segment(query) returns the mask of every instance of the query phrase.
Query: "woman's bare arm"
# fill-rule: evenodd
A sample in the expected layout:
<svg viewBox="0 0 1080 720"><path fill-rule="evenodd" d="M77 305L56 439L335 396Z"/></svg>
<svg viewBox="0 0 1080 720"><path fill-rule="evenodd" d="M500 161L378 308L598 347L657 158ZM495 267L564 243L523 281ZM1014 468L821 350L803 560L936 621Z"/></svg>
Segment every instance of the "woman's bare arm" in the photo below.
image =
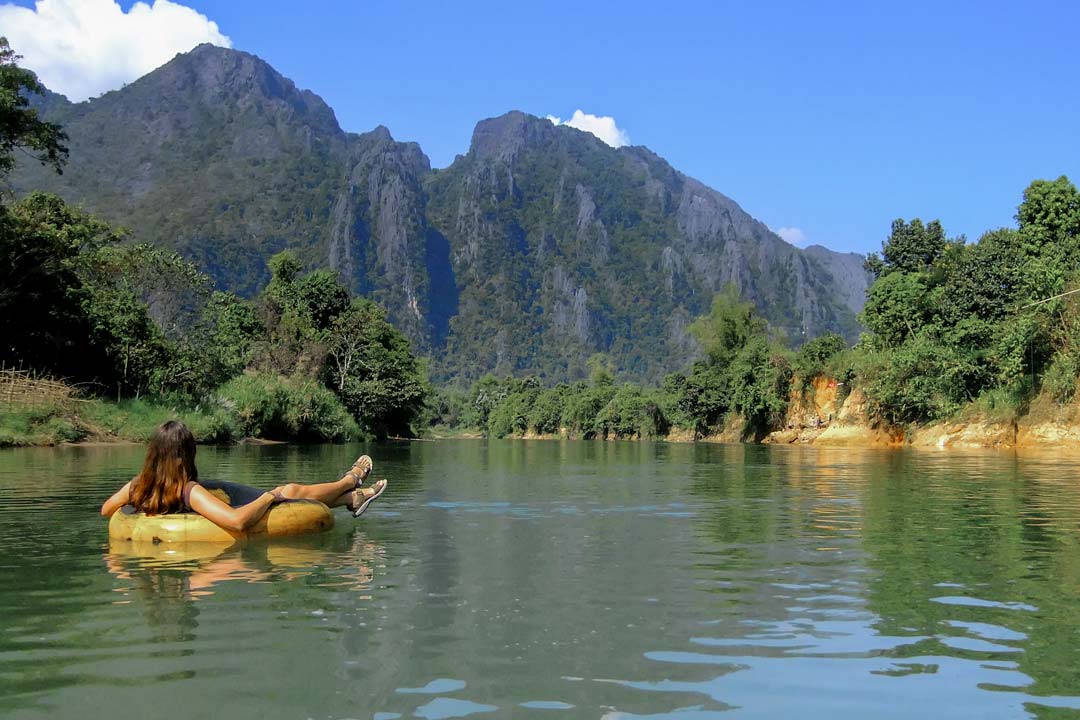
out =
<svg viewBox="0 0 1080 720"><path fill-rule="evenodd" d="M101 508L101 515L108 517L114 513L129 502L131 481L130 481L107 500L103 504Z"/></svg>
<svg viewBox="0 0 1080 720"><path fill-rule="evenodd" d="M235 508L222 501L201 486L197 485L192 488L188 501L192 509L222 528L235 531L241 531L255 524L267 511L275 501L274 492L267 492L248 504Z"/></svg>

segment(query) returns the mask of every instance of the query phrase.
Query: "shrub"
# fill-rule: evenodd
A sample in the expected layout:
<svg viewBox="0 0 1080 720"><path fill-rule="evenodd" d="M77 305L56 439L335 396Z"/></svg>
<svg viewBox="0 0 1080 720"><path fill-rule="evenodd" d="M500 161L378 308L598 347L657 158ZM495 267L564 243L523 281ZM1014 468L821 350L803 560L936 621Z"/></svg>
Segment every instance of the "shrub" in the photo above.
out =
<svg viewBox="0 0 1080 720"><path fill-rule="evenodd" d="M613 397L599 412L594 423L597 433L605 437L630 438L636 436L640 438L654 438L664 434L670 429L670 423L664 416L657 393L646 391L636 385L628 384L620 388Z"/></svg>
<svg viewBox="0 0 1080 720"><path fill-rule="evenodd" d="M182 404L165 404L140 399L123 401L119 403L95 400L80 405L77 420L95 434L142 442L148 441L157 427L166 421L178 419L186 423L199 443L223 443L239 438L240 432L234 417L223 407L186 406Z"/></svg>
<svg viewBox="0 0 1080 720"><path fill-rule="evenodd" d="M826 372L835 358L847 349L847 342L843 337L835 333L826 333L800 346L793 363L793 373L799 377L804 390L809 387L813 378Z"/></svg>
<svg viewBox="0 0 1080 720"><path fill-rule="evenodd" d="M564 383L553 388L545 390L538 395L529 414L528 423L538 434L554 434L560 432L563 421L563 409L566 404L570 388Z"/></svg>
<svg viewBox="0 0 1080 720"><path fill-rule="evenodd" d="M859 374L874 413L878 417L895 424L913 423L942 418L956 411L962 403L970 399L968 388L980 385L974 378L981 370L967 354L937 343L925 335L918 335L892 351L868 353L862 360Z"/></svg>
<svg viewBox="0 0 1080 720"><path fill-rule="evenodd" d="M336 395L317 382L309 379L259 375L247 375L236 378L223 386L216 392L216 402L235 418L238 429L243 435L271 439L295 439L299 440L341 442L357 438L362 435L360 428Z"/></svg>
<svg viewBox="0 0 1080 720"><path fill-rule="evenodd" d="M464 427L468 399L463 391L452 388L441 388L430 394L427 399L422 418L421 426L426 427L442 426L447 427Z"/></svg>
<svg viewBox="0 0 1080 720"><path fill-rule="evenodd" d="M519 393L512 393L491 411L488 420L488 435L497 438L524 434L528 428L528 415L531 403L529 396Z"/></svg>
<svg viewBox="0 0 1080 720"><path fill-rule="evenodd" d="M1066 403L1072 400L1077 390L1077 381L1080 374L1080 359L1071 353L1058 353L1053 360L1042 379L1042 388L1047 393L1058 403Z"/></svg>
<svg viewBox="0 0 1080 720"><path fill-rule="evenodd" d="M601 410L612 400L617 390L611 385L590 386L576 385L570 393L562 414L564 423L570 432L585 438L590 438L596 435L599 430L596 421Z"/></svg>

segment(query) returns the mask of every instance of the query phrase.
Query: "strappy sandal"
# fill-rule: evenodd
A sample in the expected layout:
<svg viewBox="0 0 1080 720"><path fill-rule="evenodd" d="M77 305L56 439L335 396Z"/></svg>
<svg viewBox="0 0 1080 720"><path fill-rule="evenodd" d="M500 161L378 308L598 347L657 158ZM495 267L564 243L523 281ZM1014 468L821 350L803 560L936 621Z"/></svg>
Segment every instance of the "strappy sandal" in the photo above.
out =
<svg viewBox="0 0 1080 720"><path fill-rule="evenodd" d="M352 478L354 481L354 487L359 488L370 474L373 468L373 462L369 455L361 455L354 463L351 469L344 475Z"/></svg>
<svg viewBox="0 0 1080 720"><path fill-rule="evenodd" d="M387 479L381 479L372 484L369 488L358 488L353 491L353 501L345 506L352 512L354 517L360 517L368 508L370 504L384 492L388 485ZM371 490L370 495L365 494L364 490ZM359 504L356 503L359 498Z"/></svg>

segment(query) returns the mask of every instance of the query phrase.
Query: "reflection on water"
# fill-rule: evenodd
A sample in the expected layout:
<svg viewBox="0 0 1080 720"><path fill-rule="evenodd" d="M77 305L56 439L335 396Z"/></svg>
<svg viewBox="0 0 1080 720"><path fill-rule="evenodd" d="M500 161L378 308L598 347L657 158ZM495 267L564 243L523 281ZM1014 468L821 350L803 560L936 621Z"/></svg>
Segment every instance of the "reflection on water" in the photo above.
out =
<svg viewBox="0 0 1080 720"><path fill-rule="evenodd" d="M228 582L268 583L278 581L293 581L311 576L316 571L332 573L337 580L322 585L360 593L364 600L375 575L375 568L381 563L382 547L367 540L361 532L348 536L329 536L330 542L307 538L286 538L273 542L238 543L232 546L212 543L192 543L187 545L110 541L104 559L106 567L119 580L129 581L130 585L119 584L113 588L123 599L114 600L116 604L128 603L133 590L140 593L149 601L156 599L156 593L146 591L147 582L151 588L166 576L181 579L184 599L193 600L213 595L215 585Z"/></svg>
<svg viewBox="0 0 1080 720"><path fill-rule="evenodd" d="M74 717L107 702L112 717L175 717L177 707L193 714L330 718L466 717L741 718L1080 717L1080 495L1072 462L989 454L951 455L741 446L687 446L638 443L450 442L370 448L392 488L360 523L343 515L334 531L320 536L222 546L109 545L95 506L139 466L139 447L0 452L0 713L14 717ZM264 486L334 476L358 454L358 447L199 449L203 475Z"/></svg>
<svg viewBox="0 0 1080 720"><path fill-rule="evenodd" d="M116 594L113 605L136 605L141 611L154 641L189 642L196 640L199 614L197 601L208 602L218 586L229 583L270 583L295 581L309 577L318 569L336 578L321 585L355 593L357 601L371 600L370 587L381 559L382 547L365 539L361 532L350 536L332 538L329 543L303 538L271 543L236 544L232 546L208 543L174 546L163 544L110 541L107 551L103 554L105 566L117 581L112 589ZM323 611L314 609L312 616L321 616Z"/></svg>

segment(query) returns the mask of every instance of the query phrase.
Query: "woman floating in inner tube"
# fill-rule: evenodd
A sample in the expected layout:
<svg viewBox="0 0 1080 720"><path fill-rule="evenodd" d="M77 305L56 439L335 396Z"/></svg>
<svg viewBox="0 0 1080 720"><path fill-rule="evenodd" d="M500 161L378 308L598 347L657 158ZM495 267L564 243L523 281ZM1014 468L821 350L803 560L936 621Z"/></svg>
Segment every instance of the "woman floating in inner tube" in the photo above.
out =
<svg viewBox="0 0 1080 720"><path fill-rule="evenodd" d="M148 516L193 511L226 530L243 531L257 523L275 503L287 500L317 500L331 507L345 506L358 518L374 500L387 488L387 480L380 480L369 487L361 486L373 468L372 458L362 455L339 481L309 485L289 483L265 492L243 486L230 484L232 505L219 499L199 482L195 463L196 445L192 432L180 421L169 421L159 427L151 439L142 471L103 504L101 510L102 516L110 516L125 505L130 504Z"/></svg>

